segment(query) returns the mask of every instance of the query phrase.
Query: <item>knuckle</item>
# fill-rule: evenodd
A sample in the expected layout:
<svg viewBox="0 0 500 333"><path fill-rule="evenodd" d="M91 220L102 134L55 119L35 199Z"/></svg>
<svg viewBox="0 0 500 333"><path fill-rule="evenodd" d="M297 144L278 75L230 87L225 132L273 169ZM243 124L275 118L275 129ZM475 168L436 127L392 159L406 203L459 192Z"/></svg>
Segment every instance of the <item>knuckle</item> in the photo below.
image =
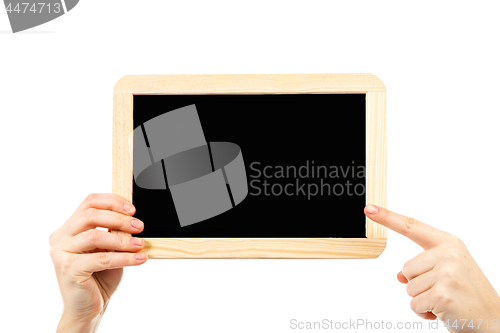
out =
<svg viewBox="0 0 500 333"><path fill-rule="evenodd" d="M447 283L448 281L453 280L453 273L450 269L446 268L448 269L443 269L441 270L439 279L443 282L443 281Z"/></svg>
<svg viewBox="0 0 500 333"><path fill-rule="evenodd" d="M459 238L455 236L451 236L451 241L453 245L457 248L465 248L465 243Z"/></svg>
<svg viewBox="0 0 500 333"><path fill-rule="evenodd" d="M407 217L405 217L405 229L408 231L410 231L418 227L418 226L420 222L417 220L413 218Z"/></svg>
<svg viewBox="0 0 500 333"><path fill-rule="evenodd" d="M60 242L65 232L64 230L65 226L63 225L62 227L56 230L50 234L49 238L49 242L50 246L54 246Z"/></svg>
<svg viewBox="0 0 500 333"><path fill-rule="evenodd" d="M402 272L405 277L407 277L407 275L406 275L409 271L411 265L409 261L407 262L405 262L402 268Z"/></svg>
<svg viewBox="0 0 500 333"><path fill-rule="evenodd" d="M129 244L131 244L131 237L120 237L120 246L122 250L127 249L129 248Z"/></svg>
<svg viewBox="0 0 500 333"><path fill-rule="evenodd" d="M56 246L53 246L51 247L49 252L52 259L54 263L57 261L58 255L58 250Z"/></svg>
<svg viewBox="0 0 500 333"><path fill-rule="evenodd" d="M55 242L56 232L55 230L49 237L49 245L52 246L53 246Z"/></svg>
<svg viewBox="0 0 500 333"><path fill-rule="evenodd" d="M411 281L407 283L406 287L406 291L409 296L414 296L413 293L412 288L413 290L413 285Z"/></svg>
<svg viewBox="0 0 500 333"><path fill-rule="evenodd" d="M100 238L100 233L99 231L95 229L91 229L91 230L86 231L86 236L89 242L94 243Z"/></svg>
<svg viewBox="0 0 500 333"><path fill-rule="evenodd" d="M111 261L111 257L109 252L100 252L98 256L98 261L101 266L105 268L109 267Z"/></svg>
<svg viewBox="0 0 500 333"><path fill-rule="evenodd" d="M456 285L456 280L451 278L446 278L446 279L441 281L441 285L445 288L450 289L454 289Z"/></svg>
<svg viewBox="0 0 500 333"><path fill-rule="evenodd" d="M451 288L449 287L453 286L457 279L456 273L454 269L450 268L445 268L440 271L440 274L439 279L440 283L446 287Z"/></svg>
<svg viewBox="0 0 500 333"><path fill-rule="evenodd" d="M410 302L410 307L414 312L418 312L418 300L416 298L412 298Z"/></svg>
<svg viewBox="0 0 500 333"><path fill-rule="evenodd" d="M58 262L58 268L59 272L63 275L67 275L73 268L74 258L71 254L67 253L62 255L61 255Z"/></svg>
<svg viewBox="0 0 500 333"><path fill-rule="evenodd" d="M450 302L450 298L449 294L444 287L436 286L431 290L433 290L432 297L433 304L440 308L446 307L449 303Z"/></svg>
<svg viewBox="0 0 500 333"><path fill-rule="evenodd" d="M455 249L451 249L451 250L446 251L443 255L444 260L447 262L454 262L458 261L460 257L459 253Z"/></svg>
<svg viewBox="0 0 500 333"><path fill-rule="evenodd" d="M83 214L84 215L84 219L88 221L92 220L96 216L97 212L97 209L93 208L89 208L85 210Z"/></svg>
<svg viewBox="0 0 500 333"><path fill-rule="evenodd" d="M90 205L94 202L95 202L97 194L95 193L91 193L86 197L85 202L86 202Z"/></svg>

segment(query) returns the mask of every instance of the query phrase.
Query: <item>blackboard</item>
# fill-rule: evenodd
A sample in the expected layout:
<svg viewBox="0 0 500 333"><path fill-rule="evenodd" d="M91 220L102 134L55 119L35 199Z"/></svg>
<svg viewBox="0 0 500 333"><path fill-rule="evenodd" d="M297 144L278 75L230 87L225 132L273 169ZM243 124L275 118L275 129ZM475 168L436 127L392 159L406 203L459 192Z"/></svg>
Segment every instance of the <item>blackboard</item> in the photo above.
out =
<svg viewBox="0 0 500 333"><path fill-rule="evenodd" d="M381 254L386 244L386 229L364 216L363 208L368 203L386 207L386 90L382 81L372 74L265 74L259 75L165 75L125 76L115 85L113 97L113 192L132 202L137 208L136 217L144 221L145 229L139 236L145 239L144 251L152 258L374 258Z"/></svg>
<svg viewBox="0 0 500 333"><path fill-rule="evenodd" d="M140 218L146 226L140 237L231 237L277 237L333 237L366 238L365 216L363 210L366 203L365 151L366 133L365 94L277 94L266 95L134 95L134 127L136 128L158 116L190 106L196 109L207 142L232 142L240 147L245 166L249 193L242 202L233 208L211 218L186 226L180 225L170 189L158 190L143 188L134 181L133 192L133 202L137 209L136 217ZM142 155L134 154L135 164ZM155 144L168 145L169 141Z"/></svg>

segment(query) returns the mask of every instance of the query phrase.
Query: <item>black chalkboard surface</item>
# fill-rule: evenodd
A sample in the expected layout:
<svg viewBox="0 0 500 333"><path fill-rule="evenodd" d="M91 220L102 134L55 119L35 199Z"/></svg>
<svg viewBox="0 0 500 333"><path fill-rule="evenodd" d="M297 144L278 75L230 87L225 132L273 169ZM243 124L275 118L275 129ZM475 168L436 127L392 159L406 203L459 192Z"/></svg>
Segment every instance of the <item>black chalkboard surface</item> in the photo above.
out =
<svg viewBox="0 0 500 333"><path fill-rule="evenodd" d="M133 162L134 176L132 200L137 209L136 217L145 222L145 230L137 236L148 238L366 238L364 207L366 202L366 94L266 94L260 95L134 95L133 102L134 133L142 132L144 136L134 134L134 153ZM230 150L243 158L247 193L238 197L230 181L227 185L231 208L210 218L184 225L170 187L189 180L189 176L182 177L198 167L198 160L181 153L189 163L177 164L166 159L155 163L165 178L151 178L147 186L140 186L139 182L148 183L146 178L135 174L144 155L135 152L141 144L151 151L153 144L160 149L172 143L181 144L184 137L180 129L179 136L170 136L169 142L158 142L153 131L162 132L162 124L158 117L173 111L189 110L198 116L204 139L212 143L223 142L232 143ZM207 151L213 171L217 169L217 146L210 144ZM179 127L170 130L175 132L184 125L181 118ZM176 169L181 176L173 175L169 170ZM188 212L196 207L187 205L184 209ZM226 169L224 180L231 176ZM157 189L152 182L161 182ZM200 170L196 176L207 174ZM201 153L205 147L196 148Z"/></svg>

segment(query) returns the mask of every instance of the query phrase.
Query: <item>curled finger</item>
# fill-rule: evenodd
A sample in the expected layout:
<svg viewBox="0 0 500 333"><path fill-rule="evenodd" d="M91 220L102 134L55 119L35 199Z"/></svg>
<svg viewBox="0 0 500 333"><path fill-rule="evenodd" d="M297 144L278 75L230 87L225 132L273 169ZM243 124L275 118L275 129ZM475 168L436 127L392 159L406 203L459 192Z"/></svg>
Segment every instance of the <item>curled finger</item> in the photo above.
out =
<svg viewBox="0 0 500 333"><path fill-rule="evenodd" d="M144 239L127 236L121 236L111 233L95 229L92 229L79 234L64 241L60 246L63 251L74 253L86 253L86 252L98 249L119 251L128 252L135 252L141 250L144 245Z"/></svg>

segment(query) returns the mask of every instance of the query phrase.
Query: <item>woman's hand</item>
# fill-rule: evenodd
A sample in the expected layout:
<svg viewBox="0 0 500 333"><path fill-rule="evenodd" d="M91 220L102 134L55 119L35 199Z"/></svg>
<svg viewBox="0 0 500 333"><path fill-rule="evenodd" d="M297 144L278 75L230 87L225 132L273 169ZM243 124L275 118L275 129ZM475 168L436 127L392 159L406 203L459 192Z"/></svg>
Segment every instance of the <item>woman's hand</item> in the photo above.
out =
<svg viewBox="0 0 500 333"><path fill-rule="evenodd" d="M412 298L410 305L411 309L422 318L433 320L437 317L447 325L449 330L455 332L467 332L500 331L500 298L467 249L464 243L456 237L418 221L389 211L373 205L367 205L364 212L370 219L387 227L409 238L421 246L425 251L404 264L402 271L397 274L397 279L401 282L406 284L406 291Z"/></svg>
<svg viewBox="0 0 500 333"><path fill-rule="evenodd" d="M115 291L121 279L124 266L134 266L142 264L147 260L147 255L142 253L133 253L143 249L144 243L142 239L119 235L96 229L98 227L120 230L129 234L140 233L144 227L143 222L132 217L136 209L126 200L116 195L110 194L90 194L81 204L74 213L64 224L50 236L51 254L64 304L64 311L58 327L58 332L92 332L96 330L102 315L112 295Z"/></svg>

